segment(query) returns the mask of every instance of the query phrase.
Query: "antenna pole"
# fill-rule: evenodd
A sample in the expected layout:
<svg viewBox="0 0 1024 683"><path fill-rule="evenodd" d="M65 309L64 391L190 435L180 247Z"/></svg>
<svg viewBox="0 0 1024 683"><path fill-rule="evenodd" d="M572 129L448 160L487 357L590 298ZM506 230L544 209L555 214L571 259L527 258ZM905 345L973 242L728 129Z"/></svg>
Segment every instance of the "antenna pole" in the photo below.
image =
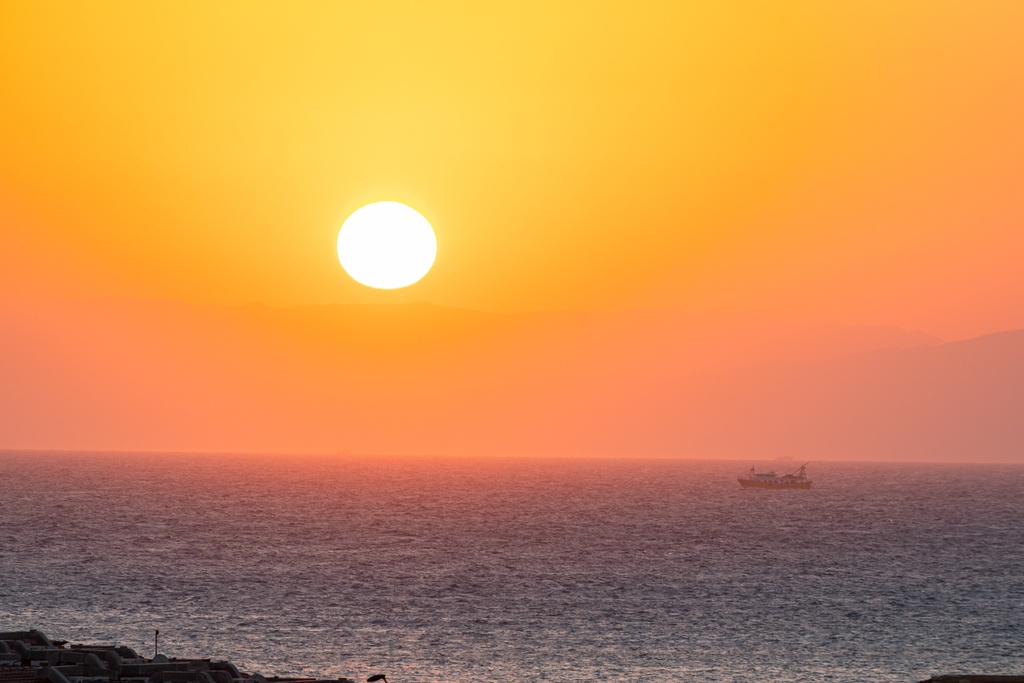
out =
<svg viewBox="0 0 1024 683"><path fill-rule="evenodd" d="M158 652L158 646L159 630L157 629L155 630L154 647L154 658L157 656Z"/></svg>

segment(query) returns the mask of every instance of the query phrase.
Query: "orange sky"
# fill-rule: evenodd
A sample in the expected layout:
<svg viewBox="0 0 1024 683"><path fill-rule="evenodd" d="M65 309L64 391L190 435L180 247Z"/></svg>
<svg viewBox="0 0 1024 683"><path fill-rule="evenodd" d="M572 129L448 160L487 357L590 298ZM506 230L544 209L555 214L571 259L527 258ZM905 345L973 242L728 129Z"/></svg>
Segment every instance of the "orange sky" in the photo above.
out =
<svg viewBox="0 0 1024 683"><path fill-rule="evenodd" d="M1024 326L1024 124L1024 2L923 1L646 3L196 2L41 3L25 1L0 6L0 299L16 300L106 296L173 299L198 304L300 304L421 301L487 311L666 309L897 325L953 338ZM435 271L407 291L377 292L356 285L339 268L333 244L342 219L361 204L382 198L406 201L432 220L439 237Z"/></svg>

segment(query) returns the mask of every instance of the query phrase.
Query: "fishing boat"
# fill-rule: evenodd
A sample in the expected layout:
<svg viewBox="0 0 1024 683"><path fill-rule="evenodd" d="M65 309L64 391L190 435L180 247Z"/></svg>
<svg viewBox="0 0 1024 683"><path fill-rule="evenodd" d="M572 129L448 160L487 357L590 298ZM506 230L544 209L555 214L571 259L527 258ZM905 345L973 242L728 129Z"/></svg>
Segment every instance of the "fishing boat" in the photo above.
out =
<svg viewBox="0 0 1024 683"><path fill-rule="evenodd" d="M810 489L812 482L806 476L805 469L807 462L793 473L780 476L773 471L759 472L752 466L747 474L739 477L738 481L743 488L795 489Z"/></svg>

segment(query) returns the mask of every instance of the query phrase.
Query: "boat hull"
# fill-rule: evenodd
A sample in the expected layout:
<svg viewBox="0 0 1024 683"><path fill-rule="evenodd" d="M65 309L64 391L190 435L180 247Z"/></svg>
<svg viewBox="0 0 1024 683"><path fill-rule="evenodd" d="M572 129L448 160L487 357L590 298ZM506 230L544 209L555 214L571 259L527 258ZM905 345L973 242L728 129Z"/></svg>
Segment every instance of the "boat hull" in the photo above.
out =
<svg viewBox="0 0 1024 683"><path fill-rule="evenodd" d="M751 480L740 478L737 480L743 488L756 488L779 489L809 489L812 482L808 481L800 482L778 482Z"/></svg>

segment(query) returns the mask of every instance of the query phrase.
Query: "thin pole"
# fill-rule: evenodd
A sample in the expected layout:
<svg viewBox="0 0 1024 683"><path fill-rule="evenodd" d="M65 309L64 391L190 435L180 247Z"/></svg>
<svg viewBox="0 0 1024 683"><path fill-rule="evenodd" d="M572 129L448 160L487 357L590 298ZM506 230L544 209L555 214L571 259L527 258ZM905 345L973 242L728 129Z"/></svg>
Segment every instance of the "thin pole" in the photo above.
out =
<svg viewBox="0 0 1024 683"><path fill-rule="evenodd" d="M154 651L154 658L157 656L158 652L158 647L159 629L155 630Z"/></svg>

